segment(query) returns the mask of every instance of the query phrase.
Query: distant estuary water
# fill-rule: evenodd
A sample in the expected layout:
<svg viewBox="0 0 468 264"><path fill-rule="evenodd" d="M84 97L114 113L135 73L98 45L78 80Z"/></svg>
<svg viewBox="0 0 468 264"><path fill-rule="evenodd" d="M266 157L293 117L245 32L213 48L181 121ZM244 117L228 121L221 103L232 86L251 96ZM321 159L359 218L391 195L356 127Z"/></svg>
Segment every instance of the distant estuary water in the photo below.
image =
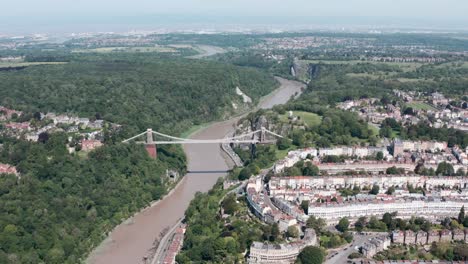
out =
<svg viewBox="0 0 468 264"><path fill-rule="evenodd" d="M90 264L135 264L142 263L142 260L153 246L153 242L165 228L173 226L183 216L190 202L194 197L196 192L206 192L213 187L219 177L224 177L229 167L218 144L188 144L183 147L188 159L188 173L176 188L170 194L153 206L139 213L115 229L107 240L102 243L91 255L87 261ZM284 104L293 96L300 94L302 88L306 86L299 82L283 79L276 77L281 84L279 88L264 98L258 107L266 109L279 104ZM192 139L212 139L221 138L234 129L235 125L239 118L215 123L192 135Z"/></svg>

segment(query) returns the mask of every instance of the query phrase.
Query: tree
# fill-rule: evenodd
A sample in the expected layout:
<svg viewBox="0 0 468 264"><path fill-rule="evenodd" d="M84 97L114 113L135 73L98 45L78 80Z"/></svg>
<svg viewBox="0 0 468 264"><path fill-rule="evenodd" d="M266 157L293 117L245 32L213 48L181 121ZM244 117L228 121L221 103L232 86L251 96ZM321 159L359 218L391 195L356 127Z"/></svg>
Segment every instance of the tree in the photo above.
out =
<svg viewBox="0 0 468 264"><path fill-rule="evenodd" d="M376 158L376 159L380 161L383 160L384 157L383 152L379 151L378 153L377 151Z"/></svg>
<svg viewBox="0 0 468 264"><path fill-rule="evenodd" d="M325 257L325 253L321 248L313 246L306 246L300 253L297 258L296 263L303 264L319 264L323 263Z"/></svg>
<svg viewBox="0 0 468 264"><path fill-rule="evenodd" d="M293 226L289 226L287 230L286 234L288 237L295 238L299 237L299 229L298 231L297 227Z"/></svg>
<svg viewBox="0 0 468 264"><path fill-rule="evenodd" d="M348 257L348 259L352 259L361 258L364 256L362 254L357 252L355 252L351 253Z"/></svg>
<svg viewBox="0 0 468 264"><path fill-rule="evenodd" d="M303 168L303 172L302 170L304 176L315 176L319 175L319 168L315 165L310 162L307 162L305 167Z"/></svg>
<svg viewBox="0 0 468 264"><path fill-rule="evenodd" d="M353 188L353 194L356 195L360 193L360 191L361 191L359 186L358 185L354 185Z"/></svg>
<svg viewBox="0 0 468 264"><path fill-rule="evenodd" d="M466 174L463 168L459 168L456 173L456 176L465 176Z"/></svg>
<svg viewBox="0 0 468 264"><path fill-rule="evenodd" d="M344 232L343 234L343 238L345 239L347 243L351 243L354 237L352 233L350 232Z"/></svg>
<svg viewBox="0 0 468 264"><path fill-rule="evenodd" d="M348 218L345 217L340 219L338 225L336 227L339 231L344 232L348 230L350 222L349 224L349 222Z"/></svg>
<svg viewBox="0 0 468 264"><path fill-rule="evenodd" d="M375 183L369 193L370 194L377 195L379 193L380 189L381 188L377 185Z"/></svg>
<svg viewBox="0 0 468 264"><path fill-rule="evenodd" d="M421 230L426 231L424 232L429 232L431 230L432 226L431 222L426 220L421 226Z"/></svg>
<svg viewBox="0 0 468 264"><path fill-rule="evenodd" d="M466 244L455 245L454 251L455 259L458 260L467 261L468 259L468 245Z"/></svg>
<svg viewBox="0 0 468 264"><path fill-rule="evenodd" d="M458 215L458 223L462 224L464 222L465 216L465 209L463 204Z"/></svg>
<svg viewBox="0 0 468 264"><path fill-rule="evenodd" d="M226 214L234 214L238 209L238 207L235 194L229 194L222 202L222 206Z"/></svg>
<svg viewBox="0 0 468 264"><path fill-rule="evenodd" d="M388 138L392 137L392 130L391 128L387 126L383 126L379 131L379 135L382 137L384 137Z"/></svg>
<svg viewBox="0 0 468 264"><path fill-rule="evenodd" d="M250 178L252 174L252 173L249 167L244 167L240 172L238 178L238 179L242 181Z"/></svg>
<svg viewBox="0 0 468 264"><path fill-rule="evenodd" d="M462 224L460 224L456 221L458 220L451 220L450 225L450 229L452 230L459 229L463 228Z"/></svg>
<svg viewBox="0 0 468 264"><path fill-rule="evenodd" d="M300 203L302 204L300 205L302 210L303 210L306 215L308 215L308 211L309 205L310 204L308 200L304 200Z"/></svg>
<svg viewBox="0 0 468 264"><path fill-rule="evenodd" d="M33 118L36 120L40 121L41 119L41 113L40 112L36 112L33 114Z"/></svg>
<svg viewBox="0 0 468 264"><path fill-rule="evenodd" d="M366 226L367 218L364 216L360 217L359 217L355 224L356 231L361 232L364 228Z"/></svg>
<svg viewBox="0 0 468 264"><path fill-rule="evenodd" d="M276 143L279 150L284 150L288 149L291 145L291 141L289 139L285 138L282 138L278 139Z"/></svg>
<svg viewBox="0 0 468 264"><path fill-rule="evenodd" d="M406 230L407 226L407 221L403 219L399 218L397 218L396 222L397 222L396 226L401 230Z"/></svg>
<svg viewBox="0 0 468 264"><path fill-rule="evenodd" d="M439 162L437 169L436 168L436 173L437 175L450 176L454 175L454 170L453 166L449 163L445 162L441 162L440 164Z"/></svg>
<svg viewBox="0 0 468 264"><path fill-rule="evenodd" d="M394 166L392 167L390 167L386 169L386 174L390 174L395 175L393 174L398 174L398 171L396 167Z"/></svg>
<svg viewBox="0 0 468 264"><path fill-rule="evenodd" d="M391 186L387 189L386 194L391 195L395 192L395 187L393 186Z"/></svg>
<svg viewBox="0 0 468 264"><path fill-rule="evenodd" d="M449 217L444 218L441 222L441 225L447 228L451 227L450 226L451 220Z"/></svg>
<svg viewBox="0 0 468 264"><path fill-rule="evenodd" d="M64 257L65 253L62 249L58 247L54 247L48 251L46 258L48 263L54 264L58 264L63 263L62 261Z"/></svg>
<svg viewBox="0 0 468 264"><path fill-rule="evenodd" d="M272 226L271 233L271 237L274 242L278 237L280 233L279 227L277 223L274 223Z"/></svg>
<svg viewBox="0 0 468 264"><path fill-rule="evenodd" d="M326 226L326 223L324 219L320 218L317 218L313 215L309 217L306 223L306 226L309 228L313 228L317 234L317 235L321 234L322 229Z"/></svg>
<svg viewBox="0 0 468 264"><path fill-rule="evenodd" d="M301 169L297 168L299 167L294 166L293 167L287 168L285 169L284 174L287 176L300 176L302 173Z"/></svg>
<svg viewBox="0 0 468 264"><path fill-rule="evenodd" d="M430 248L432 254L441 259L452 260L453 260L454 255L453 248L448 242L441 242L437 243L433 243L431 246L431 250Z"/></svg>
<svg viewBox="0 0 468 264"><path fill-rule="evenodd" d="M43 132L39 134L38 137L38 142L42 143L46 143L49 139L49 134L47 132Z"/></svg>
<svg viewBox="0 0 468 264"><path fill-rule="evenodd" d="M335 248L338 247L344 243L343 240L338 234L335 234L331 236L329 241L327 247L331 248Z"/></svg>

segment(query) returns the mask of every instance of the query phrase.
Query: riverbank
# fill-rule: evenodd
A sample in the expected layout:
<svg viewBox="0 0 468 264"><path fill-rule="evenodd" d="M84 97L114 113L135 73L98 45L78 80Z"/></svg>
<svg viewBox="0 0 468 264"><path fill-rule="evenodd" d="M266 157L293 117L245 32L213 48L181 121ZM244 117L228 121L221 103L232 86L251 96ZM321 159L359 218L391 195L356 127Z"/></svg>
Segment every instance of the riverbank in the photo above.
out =
<svg viewBox="0 0 468 264"><path fill-rule="evenodd" d="M197 192L207 192L216 182L218 178L226 176L229 166L226 162L221 149L218 144L188 144L183 146L187 157L189 172L171 192L163 198L133 217L131 223L118 225L107 239L107 243L98 247L100 251L94 250L86 262L93 264L106 264L110 263L117 264L141 263L144 257L153 246L153 242L165 228L173 226L178 220L184 216L187 207ZM281 86L273 94L262 99L259 108L269 108L276 104L282 104L288 101L297 91L299 87L303 87L302 83L294 82L279 78ZM223 138L228 132L232 131L240 116L225 121L217 122L195 131L190 135L190 139L204 139Z"/></svg>
<svg viewBox="0 0 468 264"><path fill-rule="evenodd" d="M180 186L185 181L185 177L183 177L178 180L176 184L170 187L170 191L159 199L160 200L153 201L146 207L135 213L130 217L117 226L111 231L109 233L105 240L101 242L101 244L93 250L93 251L88 257L85 262L88 263L95 263L94 259L111 244L113 240L112 237L113 232L120 226L123 225L130 225L134 223L134 219L137 215L141 214L155 206L156 206L162 201L173 194ZM157 239L157 237L154 238Z"/></svg>

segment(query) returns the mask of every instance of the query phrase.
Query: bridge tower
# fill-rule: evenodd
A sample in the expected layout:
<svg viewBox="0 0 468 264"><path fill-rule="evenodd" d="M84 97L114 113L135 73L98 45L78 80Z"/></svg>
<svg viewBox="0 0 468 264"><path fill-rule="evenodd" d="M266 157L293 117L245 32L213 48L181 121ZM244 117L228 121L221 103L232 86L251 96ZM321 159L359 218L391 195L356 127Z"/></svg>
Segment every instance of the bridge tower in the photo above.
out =
<svg viewBox="0 0 468 264"><path fill-rule="evenodd" d="M155 142L154 144L153 136L153 132L151 128L148 128L146 132L146 142L145 147L150 157L155 158L153 159L157 158L157 148Z"/></svg>
<svg viewBox="0 0 468 264"><path fill-rule="evenodd" d="M265 142L266 138L266 131L265 127L262 126L261 128L260 141L259 139L260 143L261 143Z"/></svg>

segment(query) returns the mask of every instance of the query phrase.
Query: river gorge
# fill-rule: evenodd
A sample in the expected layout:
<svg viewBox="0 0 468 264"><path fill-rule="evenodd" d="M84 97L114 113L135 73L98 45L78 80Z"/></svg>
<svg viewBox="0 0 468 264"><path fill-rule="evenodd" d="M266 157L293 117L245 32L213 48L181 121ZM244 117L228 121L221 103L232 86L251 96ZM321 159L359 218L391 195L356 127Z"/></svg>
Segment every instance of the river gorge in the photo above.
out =
<svg viewBox="0 0 468 264"><path fill-rule="evenodd" d="M142 259L153 246L154 241L165 228L173 226L178 220L182 218L190 202L197 192L205 192L212 188L219 177L224 177L229 166L218 144L186 144L184 148L188 161L188 172L178 185L164 198L115 228L109 236L90 256L87 262L91 264L126 264L141 263ZM279 104L284 104L293 96L300 94L305 85L302 83L277 77L281 87L263 98L257 107L267 109ZM215 139L224 137L228 132L232 131L240 117L212 124L189 136L194 139Z"/></svg>

